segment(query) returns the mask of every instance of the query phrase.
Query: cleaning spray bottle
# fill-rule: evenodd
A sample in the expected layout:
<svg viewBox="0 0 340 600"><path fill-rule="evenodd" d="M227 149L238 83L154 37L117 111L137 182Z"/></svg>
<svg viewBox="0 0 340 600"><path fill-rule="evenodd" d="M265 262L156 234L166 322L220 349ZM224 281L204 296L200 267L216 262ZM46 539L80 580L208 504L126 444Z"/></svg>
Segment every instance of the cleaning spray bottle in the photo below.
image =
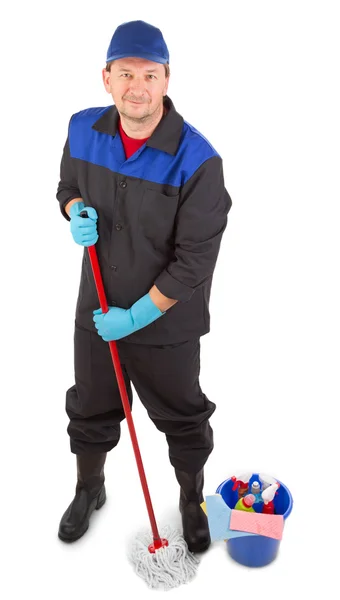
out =
<svg viewBox="0 0 340 600"><path fill-rule="evenodd" d="M274 499L275 496L280 485L279 483L275 483L266 488L262 493L262 498L263 502L262 513L267 514L275 514Z"/></svg>
<svg viewBox="0 0 340 600"><path fill-rule="evenodd" d="M255 501L256 500L254 495L253 494L249 494L245 496L240 498L237 502L235 506L236 511L237 510L242 510L248 512L255 512L253 505Z"/></svg>
<svg viewBox="0 0 340 600"><path fill-rule="evenodd" d="M266 489L271 485L276 484L277 482L274 478L268 475L261 473L259 475L259 479L261 483L262 488L262 492Z"/></svg>
<svg viewBox="0 0 340 600"><path fill-rule="evenodd" d="M245 473L231 477L231 479L234 483L233 488L232 486L232 491L235 491L238 487L238 499L246 495L249 489L249 481L252 476L252 473L248 472L250 473Z"/></svg>

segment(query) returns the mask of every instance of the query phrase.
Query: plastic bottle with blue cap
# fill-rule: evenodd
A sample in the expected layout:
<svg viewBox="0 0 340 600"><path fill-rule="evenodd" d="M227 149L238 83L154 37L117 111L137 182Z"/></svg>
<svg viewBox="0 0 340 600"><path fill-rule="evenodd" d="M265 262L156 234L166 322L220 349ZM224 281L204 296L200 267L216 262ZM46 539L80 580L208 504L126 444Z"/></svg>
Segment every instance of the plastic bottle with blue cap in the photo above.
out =
<svg viewBox="0 0 340 600"><path fill-rule="evenodd" d="M255 497L255 502L262 502L261 487L259 481L253 481L252 485L251 486L251 492Z"/></svg>

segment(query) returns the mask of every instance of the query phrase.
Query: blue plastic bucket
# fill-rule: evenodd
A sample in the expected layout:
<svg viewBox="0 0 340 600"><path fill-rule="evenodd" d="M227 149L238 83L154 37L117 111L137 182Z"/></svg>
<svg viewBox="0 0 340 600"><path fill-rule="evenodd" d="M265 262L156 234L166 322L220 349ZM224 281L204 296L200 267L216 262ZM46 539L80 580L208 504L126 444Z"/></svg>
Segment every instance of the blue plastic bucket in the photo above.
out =
<svg viewBox="0 0 340 600"><path fill-rule="evenodd" d="M229 555L236 561L241 564L250 567L259 567L264 566L270 563L276 558L280 544L280 540L258 535L251 535L232 539L226 542ZM293 500L290 491L281 481L277 480L280 485L279 489L274 501L276 514L282 514L285 520L290 515L293 505ZM228 506L233 509L238 499L238 490L232 491L234 483L231 479L227 479L218 486L216 493L219 493ZM256 512L261 512L262 508L262 503L257 503L252 506ZM251 487L252 482L259 479L259 474L253 474L249 482L249 486Z"/></svg>

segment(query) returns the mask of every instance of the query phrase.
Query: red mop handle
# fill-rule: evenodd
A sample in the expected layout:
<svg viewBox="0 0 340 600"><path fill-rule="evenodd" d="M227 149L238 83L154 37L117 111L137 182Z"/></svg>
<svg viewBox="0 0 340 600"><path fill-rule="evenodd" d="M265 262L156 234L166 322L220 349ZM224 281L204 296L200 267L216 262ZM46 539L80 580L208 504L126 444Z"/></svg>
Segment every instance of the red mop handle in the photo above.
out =
<svg viewBox="0 0 340 600"><path fill-rule="evenodd" d="M154 541L149 547L150 553L168 544L167 540L161 539L159 535L145 474L136 434L125 384L118 353L117 346L115 341L109 341L110 350L123 406L127 422L132 443L142 487L149 517ZM88 251L96 287L101 308L103 313L108 313L108 307L102 279L95 245L88 246ZM81 217L88 217L85 209L80 214Z"/></svg>

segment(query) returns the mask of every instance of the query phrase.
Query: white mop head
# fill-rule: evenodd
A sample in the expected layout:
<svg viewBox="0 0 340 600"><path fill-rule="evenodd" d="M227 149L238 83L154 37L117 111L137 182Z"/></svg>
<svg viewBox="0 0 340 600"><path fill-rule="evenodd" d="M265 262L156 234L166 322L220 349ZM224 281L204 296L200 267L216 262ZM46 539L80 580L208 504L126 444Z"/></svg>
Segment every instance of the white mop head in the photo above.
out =
<svg viewBox="0 0 340 600"><path fill-rule="evenodd" d="M187 583L195 576L199 563L199 559L190 552L184 539L179 532L168 527L159 532L161 538L166 538L169 542L168 546L155 551L155 553L150 553L148 547L153 541L150 531L141 532L131 545L128 553L129 559L138 575L145 581L150 588L168 590Z"/></svg>

